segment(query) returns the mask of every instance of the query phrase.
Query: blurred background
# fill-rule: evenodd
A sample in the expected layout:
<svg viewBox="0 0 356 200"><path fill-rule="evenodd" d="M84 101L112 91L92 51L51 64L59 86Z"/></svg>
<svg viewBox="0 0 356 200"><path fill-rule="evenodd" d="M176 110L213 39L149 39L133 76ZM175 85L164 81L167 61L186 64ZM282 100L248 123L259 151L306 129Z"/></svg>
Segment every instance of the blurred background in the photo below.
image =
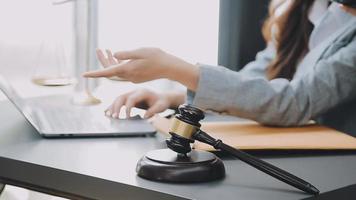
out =
<svg viewBox="0 0 356 200"><path fill-rule="evenodd" d="M48 89L31 84L32 79L38 77L72 77L77 78L76 71L86 71L78 69L84 66L76 66L76 51L86 51L85 46L76 48L76 42L81 39L77 29L83 24L89 23L90 28L89 32L91 41L85 41L96 48L109 49L113 51L134 49L141 47L158 47L194 63L199 62L217 65L218 48L219 0L169 0L152 0L148 1L138 0L118 0L88 1L84 0L72 1L62 1L40 0L33 1L21 0L0 0L0 22L1 26L0 37L0 74L9 79L14 86L19 89L33 86L32 90L25 90L20 94L24 96L39 95L52 91L55 93L72 90L67 87L56 88L52 87ZM79 14L89 8L84 4L79 3L86 1L94 12L90 13L89 20ZM100 67L94 61L94 68ZM91 52L90 57L96 56Z"/></svg>
<svg viewBox="0 0 356 200"><path fill-rule="evenodd" d="M159 80L146 84L134 84L123 81L114 81L106 79L87 82L81 78L80 74L89 69L96 69L101 67L95 57L95 48L109 49L113 51L133 49L143 47L157 47L193 63L203 63L213 65L222 65L236 71L242 68L245 64L254 59L255 53L265 47L260 30L262 22L266 15L269 0L130 0L0 0L0 75L5 77L22 97L29 97L68 93L83 90L88 87L99 97L110 102L119 94L138 87L148 87L155 90L185 89L178 84L167 80ZM33 192L11 186L7 186L0 200L9 199L56 199L53 197ZM0 91L0 99L4 101L5 97ZM49 80L53 82L44 84L43 80Z"/></svg>

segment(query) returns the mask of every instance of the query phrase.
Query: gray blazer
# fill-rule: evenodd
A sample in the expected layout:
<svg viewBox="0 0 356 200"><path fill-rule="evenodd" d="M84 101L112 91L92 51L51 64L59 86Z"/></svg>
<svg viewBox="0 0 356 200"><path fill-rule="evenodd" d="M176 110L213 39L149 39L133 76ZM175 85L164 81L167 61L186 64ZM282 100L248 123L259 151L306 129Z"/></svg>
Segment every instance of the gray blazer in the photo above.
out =
<svg viewBox="0 0 356 200"><path fill-rule="evenodd" d="M298 66L297 71L292 81L280 78L268 81L265 75L265 69L275 55L273 45L269 45L265 50L257 54L256 60L245 66L243 70L235 72L223 67L200 65L200 78L196 92L188 91L188 101L198 107L254 120L262 124L281 126L297 126L305 124L312 120L324 125L329 126L356 136L356 17L351 17L332 34L328 35L305 56Z"/></svg>

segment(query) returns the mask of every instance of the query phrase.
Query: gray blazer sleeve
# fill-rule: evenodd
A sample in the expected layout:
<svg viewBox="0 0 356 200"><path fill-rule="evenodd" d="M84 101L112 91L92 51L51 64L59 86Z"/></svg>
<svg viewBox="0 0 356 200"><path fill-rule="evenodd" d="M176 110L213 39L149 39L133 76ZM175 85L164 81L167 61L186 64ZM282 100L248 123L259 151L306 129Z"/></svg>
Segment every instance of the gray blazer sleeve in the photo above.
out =
<svg viewBox="0 0 356 200"><path fill-rule="evenodd" d="M234 72L222 67L217 67L204 65L200 66L200 77L196 93L188 93L192 104L201 108L222 112L254 120L262 124L283 126L300 125L304 124L331 108L356 96L356 40L354 39L331 55L318 61L314 66L311 66L310 71L299 77L294 79L290 82L285 79L276 79L269 81L263 77L253 76L247 76L242 72Z"/></svg>
<svg viewBox="0 0 356 200"><path fill-rule="evenodd" d="M257 54L255 60L249 63L243 67L244 68L239 71L239 73L243 75L243 76L256 77L267 79L265 71L269 63L274 59L275 55L275 48L273 44L274 43L269 43L266 48L258 53ZM195 94L193 91L188 90L187 93L187 102L191 104L192 104Z"/></svg>
<svg viewBox="0 0 356 200"><path fill-rule="evenodd" d="M252 77L256 77L267 78L265 73L266 69L269 64L274 59L275 55L275 48L273 44L271 43L270 42L264 50L257 53L255 60L251 62L244 66L244 68L240 70L240 74L241 73L246 76Z"/></svg>

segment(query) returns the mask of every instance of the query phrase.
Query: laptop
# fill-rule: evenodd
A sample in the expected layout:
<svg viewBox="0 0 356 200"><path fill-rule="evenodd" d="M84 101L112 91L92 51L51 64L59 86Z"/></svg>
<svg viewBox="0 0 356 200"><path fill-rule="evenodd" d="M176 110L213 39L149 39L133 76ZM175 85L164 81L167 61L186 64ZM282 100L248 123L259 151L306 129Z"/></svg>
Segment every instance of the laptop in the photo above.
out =
<svg viewBox="0 0 356 200"><path fill-rule="evenodd" d="M50 96L38 98L24 99L19 96L6 79L0 76L0 89L15 106L27 120L38 132L41 136L50 138L53 137L98 137L121 136L145 136L155 134L156 130L151 124L137 115L128 119L114 119L104 116L104 108L101 106L77 106L71 103L71 97L62 95L54 96Z"/></svg>

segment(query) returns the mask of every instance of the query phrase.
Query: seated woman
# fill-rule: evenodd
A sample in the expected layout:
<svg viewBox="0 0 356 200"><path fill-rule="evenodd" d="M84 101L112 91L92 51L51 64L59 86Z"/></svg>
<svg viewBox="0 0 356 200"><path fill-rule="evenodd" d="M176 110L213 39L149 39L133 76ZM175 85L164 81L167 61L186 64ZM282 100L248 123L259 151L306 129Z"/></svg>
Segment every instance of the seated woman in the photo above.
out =
<svg viewBox="0 0 356 200"><path fill-rule="evenodd" d="M296 0L292 1L284 0L273 0L270 5L270 13L263 27L263 32L267 45L266 49L258 53L255 61L248 64L239 72L235 72L223 67L212 66L200 64L194 65L156 48L143 48L131 51L124 51L116 52L113 56L109 50L107 59L99 49L98 56L104 66L116 65L115 66L96 71L84 73L84 77L108 77L117 76L136 83L165 78L179 82L188 88L188 93L171 92L160 94L147 90L138 90L119 96L108 109L106 115L117 117L121 107L125 105L128 113L133 106L137 106L143 103L149 107L144 117L149 117L170 107L176 107L187 100L198 107L254 120L262 124L281 126L299 126L314 120L321 124L327 125L356 136L356 18L351 13L355 14L355 10L326 0Z"/></svg>

